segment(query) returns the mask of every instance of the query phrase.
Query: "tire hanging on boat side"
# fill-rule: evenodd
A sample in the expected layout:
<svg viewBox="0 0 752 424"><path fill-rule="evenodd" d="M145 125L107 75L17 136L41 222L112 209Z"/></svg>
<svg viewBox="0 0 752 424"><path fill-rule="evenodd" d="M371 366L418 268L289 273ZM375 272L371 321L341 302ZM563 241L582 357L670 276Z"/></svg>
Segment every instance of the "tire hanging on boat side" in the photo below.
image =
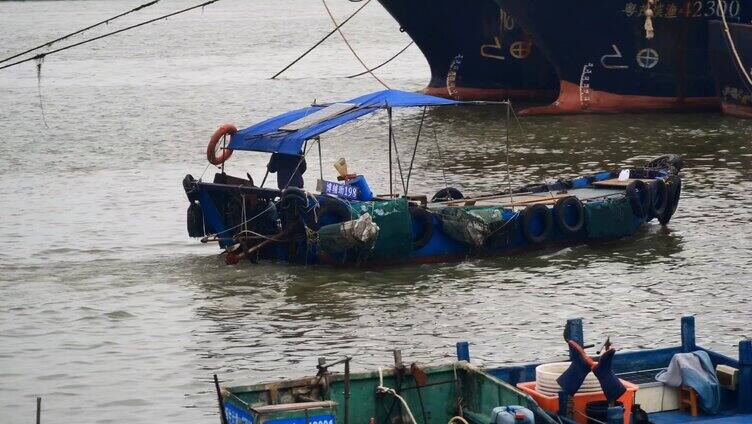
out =
<svg viewBox="0 0 752 424"><path fill-rule="evenodd" d="M659 217L663 216L669 204L669 196L668 198L669 191L665 181L661 179L657 179L647 184L649 185L652 199L650 213L651 217Z"/></svg>
<svg viewBox="0 0 752 424"><path fill-rule="evenodd" d="M659 221L663 226L667 225L678 207L678 203L681 195L681 190L682 186L681 177L677 175L673 180L668 182L667 197L667 204L663 215L658 217Z"/></svg>
<svg viewBox="0 0 752 424"><path fill-rule="evenodd" d="M412 221L418 221L422 223L422 229L421 233L413 237L412 243L413 247L413 251L419 250L427 245L433 236L433 214L429 211L419 206L411 204L409 208L409 211Z"/></svg>
<svg viewBox="0 0 752 424"><path fill-rule="evenodd" d="M634 215L639 218L645 218L650 208L650 193L645 183L640 180L634 180L627 185L626 190L626 196L629 202Z"/></svg>
<svg viewBox="0 0 752 424"><path fill-rule="evenodd" d="M551 210L546 206L542 204L535 204L526 206L522 213L522 228L523 234L526 240L533 244L538 244L544 242L548 237L552 229L553 221ZM543 221L543 229L537 235L533 231L533 225L535 217L540 217Z"/></svg>
<svg viewBox="0 0 752 424"><path fill-rule="evenodd" d="M566 235L574 235L580 232L584 226L584 208L582 203L576 196L568 196L557 200L554 206L554 218L559 229ZM574 208L576 218L573 224L567 223L567 212L568 208Z"/></svg>

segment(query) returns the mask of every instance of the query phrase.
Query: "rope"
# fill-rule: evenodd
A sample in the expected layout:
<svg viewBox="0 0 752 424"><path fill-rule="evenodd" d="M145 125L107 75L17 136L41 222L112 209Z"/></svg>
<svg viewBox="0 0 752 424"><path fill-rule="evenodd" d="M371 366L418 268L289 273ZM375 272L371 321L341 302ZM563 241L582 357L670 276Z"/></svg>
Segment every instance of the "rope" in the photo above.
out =
<svg viewBox="0 0 752 424"><path fill-rule="evenodd" d="M748 85L751 90L752 88L752 77L744 65L740 57L735 44L731 35L730 31L726 17L724 8L721 0L717 0L718 6L724 27L724 31L728 40L730 46L734 55L736 62Z"/></svg>
<svg viewBox="0 0 752 424"><path fill-rule="evenodd" d="M216 2L220 0L210 0L203 3L193 6L171 13L149 20L133 25L108 33L79 42L44 53L41 53L32 57L14 62L0 67L0 70L15 66L29 61L42 59L48 55L56 53L82 45L95 41L142 26L158 21L180 14L187 12L194 9L201 8Z"/></svg>
<svg viewBox="0 0 752 424"><path fill-rule="evenodd" d="M397 398L401 403L404 407L410 419L413 424L418 424L409 406L403 397L401 396L393 389L383 386L383 376L381 366L379 368L380 385L376 389L378 393L389 394Z"/></svg>
<svg viewBox="0 0 752 424"><path fill-rule="evenodd" d="M43 100L41 88L41 79L42 65L44 61L44 57L42 57L37 60L36 66L37 70L37 82L39 102L42 120L46 128L49 129L48 123L47 123L43 104Z"/></svg>
<svg viewBox="0 0 752 424"><path fill-rule="evenodd" d="M332 22L335 26L339 34L348 48L368 73L377 81L383 86L387 89L391 88L386 84L373 73L366 64L360 57L351 45L345 36L328 6L325 0L321 0Z"/></svg>
<svg viewBox="0 0 752 424"><path fill-rule="evenodd" d="M151 6L159 2L161 0L154 0L141 5L135 8L120 14L94 24L84 28L65 35L48 42L13 55L4 59L0 60L1 63L14 59L18 57L39 49L50 46L56 43L104 24L108 24L112 21L129 14Z"/></svg>
<svg viewBox="0 0 752 424"><path fill-rule="evenodd" d="M417 134L413 152L410 163L405 190L405 194L407 195L409 189L409 185L412 171L415 158L416 157L417 149L421 134L425 117L427 107L424 106Z"/></svg>
<svg viewBox="0 0 752 424"><path fill-rule="evenodd" d="M467 420L460 416L455 416L451 418L450 418L448 422L448 424L451 424L455 422L459 422L462 424L469 424Z"/></svg>
<svg viewBox="0 0 752 424"><path fill-rule="evenodd" d="M325 41L332 35L336 32L365 7L372 0L367 0L366 2L340 24L325 36L292 62L285 67L273 76L272 75L271 79L275 79L283 73Z"/></svg>
<svg viewBox="0 0 752 424"><path fill-rule="evenodd" d="M444 188L448 188L448 181L446 175L445 169L445 165L439 142L435 128L432 127L432 130L436 144L439 157L440 165L441 163L440 169L441 169L444 182Z"/></svg>
<svg viewBox="0 0 752 424"><path fill-rule="evenodd" d="M347 76L346 78L353 78L361 76L371 72L378 69L387 64L407 50L411 46L415 43L412 41L406 45L406 46L393 56L387 60L383 62L377 66L366 70L366 71L356 74Z"/></svg>
<svg viewBox="0 0 752 424"><path fill-rule="evenodd" d="M394 131L392 131L391 138L392 136L392 141L394 145L395 153L400 177L404 193L407 195L407 190L404 177L403 171L401 165L400 155L397 146L396 136L394 135Z"/></svg>

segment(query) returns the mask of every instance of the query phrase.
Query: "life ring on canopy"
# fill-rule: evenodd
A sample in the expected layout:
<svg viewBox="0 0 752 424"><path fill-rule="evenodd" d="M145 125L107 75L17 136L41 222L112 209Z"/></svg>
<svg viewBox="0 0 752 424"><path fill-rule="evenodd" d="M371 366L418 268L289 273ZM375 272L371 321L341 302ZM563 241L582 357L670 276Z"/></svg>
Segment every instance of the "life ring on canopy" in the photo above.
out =
<svg viewBox="0 0 752 424"><path fill-rule="evenodd" d="M522 229L525 239L531 243L537 244L545 241L551 231L553 223L552 213L548 207L542 204L535 204L526 206L522 213ZM536 224L536 221L540 221L540 224Z"/></svg>
<svg viewBox="0 0 752 424"><path fill-rule="evenodd" d="M658 217L659 221L663 226L667 225L677 208L681 193L682 185L681 178L677 175L674 180L668 182L667 197L667 204L663 215Z"/></svg>
<svg viewBox="0 0 752 424"><path fill-rule="evenodd" d="M634 215L639 218L645 218L651 206L651 196L646 184L640 180L634 180L627 185L626 190L626 196L629 202Z"/></svg>
<svg viewBox="0 0 752 424"><path fill-rule="evenodd" d="M224 162L229 159L233 152L233 150L226 147L222 150L218 157L217 149L218 149L220 140L225 136L229 134L230 135L237 133L237 128L231 124L221 124L211 137L206 152L208 161L214 165L220 165Z"/></svg>
<svg viewBox="0 0 752 424"><path fill-rule="evenodd" d="M650 210L650 219L663 216L669 204L668 189L664 180L660 179L656 179L647 184L650 190L652 200Z"/></svg>
<svg viewBox="0 0 752 424"><path fill-rule="evenodd" d="M458 189L451 187L447 187L436 192L432 198L432 201L441 201L461 199L465 197Z"/></svg>
<svg viewBox="0 0 752 424"><path fill-rule="evenodd" d="M558 199L555 203L554 210L556 223L560 230L566 235L573 235L579 233L582 229L584 225L584 208L582 203L576 196L569 196Z"/></svg>
<svg viewBox="0 0 752 424"><path fill-rule="evenodd" d="M411 204L409 210L412 222L419 222L421 226L421 230L418 234L414 234L412 241L413 250L415 251L419 250L427 245L433 236L433 214L429 211L419 206Z"/></svg>

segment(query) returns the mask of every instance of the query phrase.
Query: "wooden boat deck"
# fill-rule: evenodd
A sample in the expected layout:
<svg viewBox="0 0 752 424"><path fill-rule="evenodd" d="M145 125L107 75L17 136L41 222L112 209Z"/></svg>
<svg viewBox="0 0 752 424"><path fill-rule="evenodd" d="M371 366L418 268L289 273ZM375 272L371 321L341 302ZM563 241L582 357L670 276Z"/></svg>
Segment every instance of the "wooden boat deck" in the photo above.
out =
<svg viewBox="0 0 752 424"><path fill-rule="evenodd" d="M571 189L566 192L561 192L513 193L510 198L509 193L490 196L485 196L430 203L429 208L437 208L449 206L477 206L517 208L523 208L528 205L535 204L541 204L553 206L559 198L574 196L584 202L623 193L624 189L616 185L612 186L607 185L602 187L588 187Z"/></svg>

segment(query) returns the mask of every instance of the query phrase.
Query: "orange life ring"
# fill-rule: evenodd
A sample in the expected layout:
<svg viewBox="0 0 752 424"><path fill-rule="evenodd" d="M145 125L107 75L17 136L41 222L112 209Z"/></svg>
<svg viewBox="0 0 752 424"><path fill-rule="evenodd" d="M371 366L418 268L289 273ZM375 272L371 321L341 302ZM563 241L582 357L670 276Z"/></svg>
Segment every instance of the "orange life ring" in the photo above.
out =
<svg viewBox="0 0 752 424"><path fill-rule="evenodd" d="M228 148L224 148L219 156L217 156L217 147L221 139L225 136L235 134L238 130L233 124L222 124L213 134L207 147L207 158L210 163L214 165L219 165L229 159L233 152L233 150Z"/></svg>

